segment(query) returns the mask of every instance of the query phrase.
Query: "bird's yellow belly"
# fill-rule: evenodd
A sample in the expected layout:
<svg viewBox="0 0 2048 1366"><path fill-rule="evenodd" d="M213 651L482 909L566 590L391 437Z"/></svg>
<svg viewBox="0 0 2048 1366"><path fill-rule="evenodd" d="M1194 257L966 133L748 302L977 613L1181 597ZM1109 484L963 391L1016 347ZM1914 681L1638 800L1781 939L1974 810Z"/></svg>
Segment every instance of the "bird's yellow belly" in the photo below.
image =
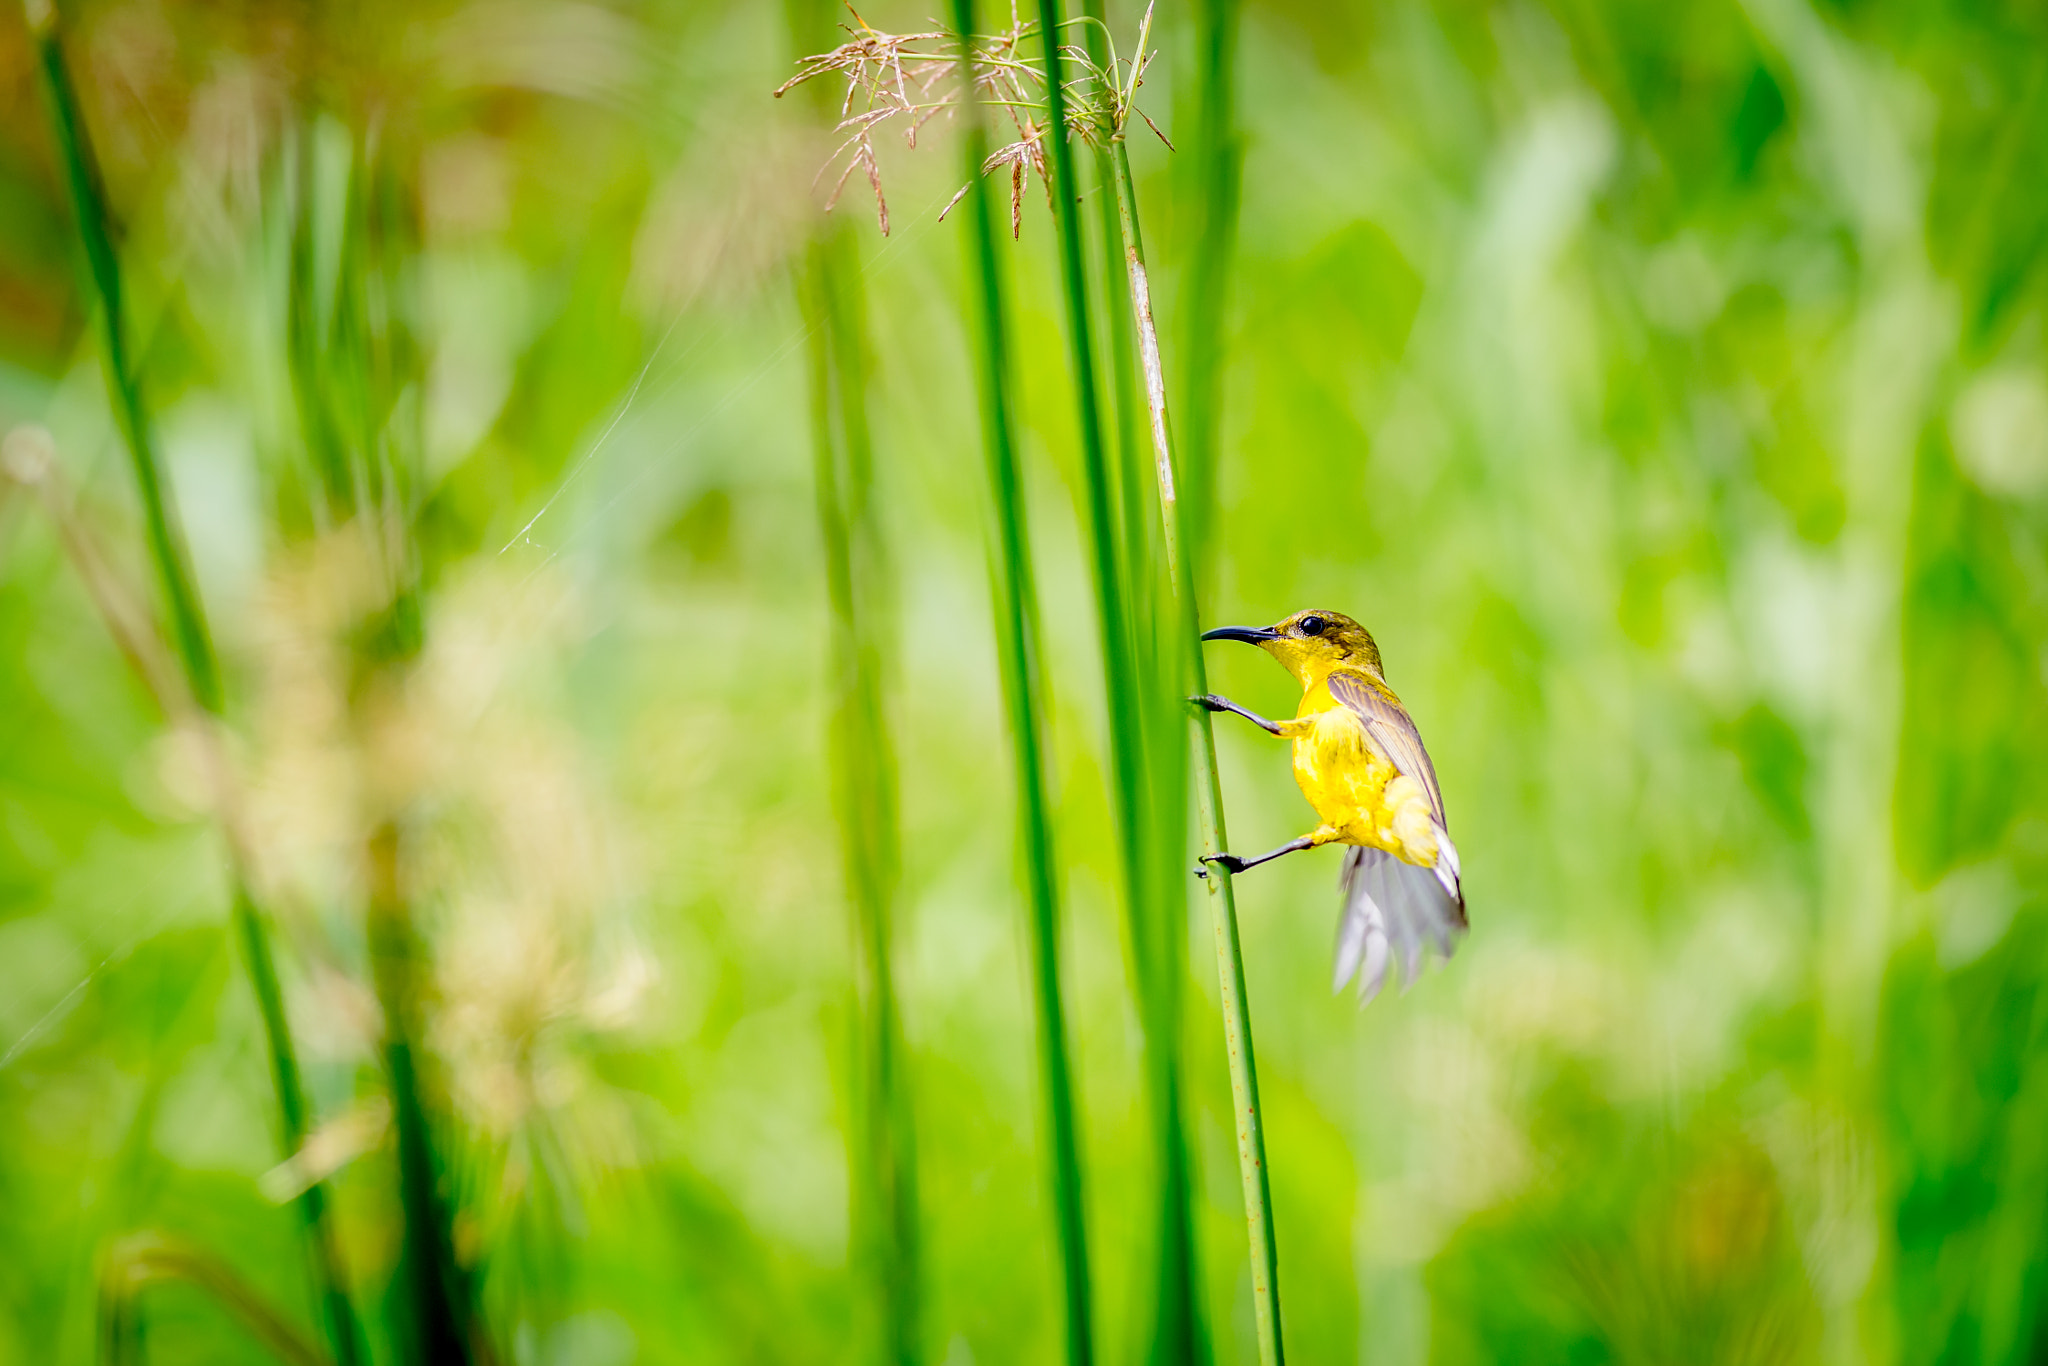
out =
<svg viewBox="0 0 2048 1366"><path fill-rule="evenodd" d="M1437 848L1427 795L1416 781L1399 774L1395 766L1367 743L1364 727L1353 711L1340 705L1298 717L1314 724L1294 739L1294 767L1298 783L1322 823L1317 842L1363 845L1385 850L1408 862L1428 866L1436 861Z"/></svg>

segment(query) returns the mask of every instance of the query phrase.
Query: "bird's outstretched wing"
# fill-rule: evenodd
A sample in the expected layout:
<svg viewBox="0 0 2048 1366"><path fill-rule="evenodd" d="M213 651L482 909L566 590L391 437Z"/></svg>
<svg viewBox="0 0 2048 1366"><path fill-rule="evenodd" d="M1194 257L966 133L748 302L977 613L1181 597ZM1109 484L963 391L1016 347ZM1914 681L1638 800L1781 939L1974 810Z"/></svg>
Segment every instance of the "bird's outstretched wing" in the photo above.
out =
<svg viewBox="0 0 2048 1366"><path fill-rule="evenodd" d="M1330 673L1327 684L1333 697L1358 715L1375 747L1402 773L1423 786L1437 826L1445 826L1444 806L1433 766L1412 719L1391 692L1364 673L1343 667Z"/></svg>
<svg viewBox="0 0 2048 1366"><path fill-rule="evenodd" d="M1369 1002L1382 987L1390 958L1398 958L1404 987L1419 974L1426 944L1447 958L1454 950L1456 937L1467 927L1457 852L1447 833L1441 794L1432 764L1413 721L1393 695L1364 674L1342 669L1331 674L1328 685L1334 698L1358 715L1372 744L1401 773L1421 785L1430 803L1438 852L1434 867L1412 865L1377 848L1354 846L1347 850L1341 880L1343 899L1337 938L1334 990L1340 990L1357 973L1361 1003Z"/></svg>

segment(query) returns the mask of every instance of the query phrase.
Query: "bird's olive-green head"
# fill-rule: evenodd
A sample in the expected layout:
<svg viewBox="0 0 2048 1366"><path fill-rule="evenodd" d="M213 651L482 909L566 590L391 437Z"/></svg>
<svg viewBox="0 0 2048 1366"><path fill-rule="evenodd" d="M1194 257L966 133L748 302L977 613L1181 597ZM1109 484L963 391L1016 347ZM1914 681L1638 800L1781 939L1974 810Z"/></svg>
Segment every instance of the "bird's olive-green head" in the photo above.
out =
<svg viewBox="0 0 2048 1366"><path fill-rule="evenodd" d="M1371 633L1353 619L1338 613L1321 609L1308 609L1295 613L1271 627L1222 627L1204 633L1203 640L1234 640L1258 645L1272 655L1307 688L1327 677L1331 670L1343 665L1364 669L1376 678L1384 678L1380 654Z"/></svg>

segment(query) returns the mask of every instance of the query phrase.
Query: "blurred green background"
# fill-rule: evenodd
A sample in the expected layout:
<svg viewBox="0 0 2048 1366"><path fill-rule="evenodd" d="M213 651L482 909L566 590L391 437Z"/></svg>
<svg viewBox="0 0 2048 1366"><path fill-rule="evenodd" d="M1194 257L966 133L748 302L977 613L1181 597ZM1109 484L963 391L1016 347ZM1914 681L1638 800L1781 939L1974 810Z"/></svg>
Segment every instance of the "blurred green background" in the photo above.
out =
<svg viewBox="0 0 2048 1366"><path fill-rule="evenodd" d="M2021 4L1282 1L1244 5L1235 57L1244 190L1226 333L1211 620L1255 623L1321 605L1364 619L1435 755L1465 870L1474 930L1451 965L1361 1013L1327 984L1337 857L1287 859L1239 885L1292 1352L1298 1362L2007 1362L2048 1358L2048 282L2036 265L2048 233L2048 20ZM71 57L117 219L142 376L223 655L251 828L366 1320L391 1293L398 1218L352 854L357 814L383 784L422 794L421 925L435 966L425 1042L448 1080L462 1250L505 1359L531 1365L872 1359L874 1304L848 1253L855 957L826 776L827 618L794 271L821 219L811 179L831 145L778 86L794 47L777 6L517 0L347 7L85 0L65 8ZM295 1224L281 1205L263 1040L227 928L221 845L192 756L123 662L36 496L0 482L0 1361L92 1358L96 1267L123 1235L156 1229L217 1251L297 1323L311 1320ZM953 134L934 124L926 152L884 147L892 236L849 188L873 337L877 486L901 592L893 696L906 841L898 939L926 1241L926 1359L943 1364L1056 1361L1059 1344L966 336ZM1030 197L1015 269L1022 419L1038 544L1102 1359L1141 1359L1150 1283L1138 1052L1105 790L1100 687L1051 226ZM416 304L417 380L397 397L418 438L425 643L379 725L356 724L347 641L363 609L361 547L309 518L301 424L285 359L290 232L281 189L295 106L316 108L298 164L348 203L353 130L375 129L416 167L416 233L398 273ZM78 245L20 11L0 11L0 429L44 425L83 526L141 611L155 601L76 268ZM1190 906L1188 1053L1206 1308L1217 1361L1251 1359L1251 1303L1206 919ZM1300 833L1308 816L1277 744L1220 726L1234 837L1246 853ZM1198 206L1171 152L1133 139L1170 352ZM271 1360L197 1290L148 1292L153 1361ZM1167 4L1142 102L1169 134L1188 119L1193 19ZM1289 681L1254 652L1217 648L1215 687L1268 714L1292 709ZM316 275L333 285L343 232L318 222ZM902 6L861 12L880 28L926 26Z"/></svg>

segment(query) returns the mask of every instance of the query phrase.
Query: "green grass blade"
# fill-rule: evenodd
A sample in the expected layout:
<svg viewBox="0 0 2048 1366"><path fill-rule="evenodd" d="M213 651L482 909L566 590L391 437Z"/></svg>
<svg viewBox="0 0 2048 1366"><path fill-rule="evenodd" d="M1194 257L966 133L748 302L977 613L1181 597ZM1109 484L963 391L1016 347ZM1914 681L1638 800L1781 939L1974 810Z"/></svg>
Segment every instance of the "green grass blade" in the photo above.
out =
<svg viewBox="0 0 2048 1366"><path fill-rule="evenodd" d="M1220 986L1249 1239L1256 1326L1261 1363L1274 1366L1283 1361L1277 1255L1250 1018L1232 883L1228 872L1214 867L1206 880L1217 949ZM1190 694L1207 693L1194 568L1187 553L1188 527L1179 492L1180 478L1174 455L1148 277L1126 147L1119 142L1114 149L1119 210L1154 447L1164 548L1175 593L1185 686ZM1210 713L1189 707L1198 819L1204 853L1217 853L1228 847Z"/></svg>
<svg viewBox="0 0 2048 1366"><path fill-rule="evenodd" d="M1054 1209L1062 1281L1067 1359L1074 1364L1090 1362L1093 1349L1091 1291L1074 1098L1059 967L1059 893L1053 848L1041 701L1041 676L1024 491L1015 448L1005 298L996 253L996 226L988 186L982 174L987 135L972 101L965 106L963 172L969 179L970 314L974 335L986 454L993 497L996 631L1008 726L1015 752L1023 862L1028 889L1032 989L1035 997L1042 1104L1051 1159ZM970 37L976 30L972 0L952 0L953 27L962 36L961 77L972 87Z"/></svg>
<svg viewBox="0 0 2048 1366"><path fill-rule="evenodd" d="M99 335L109 392L142 502L149 553L170 620L185 683L195 704L215 720L225 709L219 666L181 535L167 501L151 427L127 345L121 273L90 141L65 60L55 12L31 9L31 22L51 121L86 260L91 290L98 300ZM265 919L251 891L240 850L232 837L232 926L242 948L259 1009L279 1112L282 1150L290 1157L303 1145L309 1129L309 1116L296 1051L289 1029ZM322 1183L315 1182L295 1201L309 1246L324 1329L336 1362L351 1366L361 1359L358 1332Z"/></svg>
<svg viewBox="0 0 2048 1366"><path fill-rule="evenodd" d="M1135 585L1136 548L1144 546L1142 521L1134 538L1128 517L1140 507L1134 490L1118 486L1125 460L1111 460L1105 437L1087 267L1086 237L1073 145L1065 135L1067 66L1052 35L1065 32L1059 0L1040 0L1039 15L1049 96L1047 149L1053 178L1056 226L1084 475L1084 508L1104 670L1112 800L1120 836L1129 945L1145 1044L1146 1099L1154 1150L1157 1215L1150 1360L1173 1362L1200 1360L1207 1354L1195 1283L1185 1134L1180 1102L1179 935L1172 932L1180 899L1177 876L1161 879L1161 858L1178 862L1179 807L1160 808L1151 795L1138 641L1150 634L1131 602L1148 600ZM1133 434L1128 407L1122 413L1119 456ZM1160 819L1171 822L1173 839L1157 839ZM1103 39L1097 25L1082 25L1095 44ZM1112 323L1112 346L1128 332ZM1128 371L1128 354L1118 354L1116 363ZM1113 216L1114 196L1100 197ZM1122 320L1122 310L1109 306L1111 319Z"/></svg>

